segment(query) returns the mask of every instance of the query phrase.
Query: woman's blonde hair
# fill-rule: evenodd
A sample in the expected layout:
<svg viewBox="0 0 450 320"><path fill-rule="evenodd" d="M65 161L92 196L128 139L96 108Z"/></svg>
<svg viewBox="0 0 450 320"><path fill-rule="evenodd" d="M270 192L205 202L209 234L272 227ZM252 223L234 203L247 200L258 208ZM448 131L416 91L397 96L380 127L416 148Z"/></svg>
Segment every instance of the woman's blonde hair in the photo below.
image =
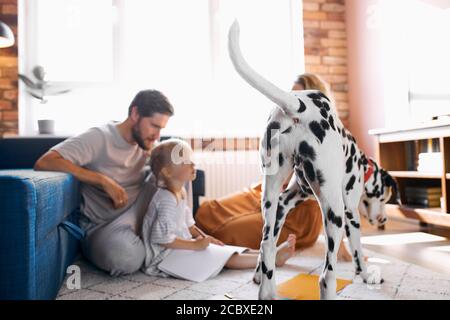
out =
<svg viewBox="0 0 450 320"><path fill-rule="evenodd" d="M151 152L150 159L150 165L152 173L154 174L159 184L157 185L166 186L167 182L161 174L163 169L168 166L179 164L182 159L192 152L192 150L189 144L183 140L174 138L172 138L163 141L153 148Z"/></svg>
<svg viewBox="0 0 450 320"><path fill-rule="evenodd" d="M331 93L331 92L328 84L319 76L315 74L309 73L303 73L297 77L295 84L298 84L304 87L305 90L319 90L332 100Z"/></svg>

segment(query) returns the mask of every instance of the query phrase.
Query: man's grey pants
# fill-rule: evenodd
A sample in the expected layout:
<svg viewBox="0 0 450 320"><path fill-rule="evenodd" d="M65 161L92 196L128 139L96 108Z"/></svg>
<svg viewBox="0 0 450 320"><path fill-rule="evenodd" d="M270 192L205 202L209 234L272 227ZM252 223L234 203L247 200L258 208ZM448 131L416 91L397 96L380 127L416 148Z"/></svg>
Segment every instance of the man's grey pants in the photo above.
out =
<svg viewBox="0 0 450 320"><path fill-rule="evenodd" d="M145 258L145 251L144 244L141 237L146 235L141 235L143 217L146 213L151 200L156 190L155 181L148 175L144 183L142 189L133 205L118 217L114 220L106 224L96 226L88 231L86 236L82 241L82 250L85 257L98 267L108 272L114 276L133 273L141 268Z"/></svg>

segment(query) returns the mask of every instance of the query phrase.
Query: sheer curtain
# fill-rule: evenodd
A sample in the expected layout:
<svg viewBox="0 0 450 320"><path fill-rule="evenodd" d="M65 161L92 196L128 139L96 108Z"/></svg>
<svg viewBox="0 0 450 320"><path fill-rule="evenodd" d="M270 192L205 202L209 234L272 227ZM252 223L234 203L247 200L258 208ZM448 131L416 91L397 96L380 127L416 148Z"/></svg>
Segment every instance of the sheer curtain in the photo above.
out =
<svg viewBox="0 0 450 320"><path fill-rule="evenodd" d="M67 132L77 133L85 130L88 126L97 125L112 119L120 120L126 116L128 105L134 95L139 89L154 88L165 93L174 106L175 113L164 133L183 136L259 136L273 104L247 84L236 73L230 62L227 49L227 30L236 17L241 25L241 48L248 61L258 71L283 89L289 90L296 75L304 71L304 59L303 60L302 5L301 0L102 0L103 8L95 8L96 15L103 15L99 21L89 19L89 16L78 15L77 21L96 36L84 40L77 35L73 36L82 52L93 53L90 60L89 54L81 55L83 59L67 58L73 65L66 67L55 60L51 50L59 45L58 42L45 41L45 49L36 62L49 65L49 69L62 80L80 82L82 85L67 95L52 98L48 110L56 119L59 128L64 128ZM57 0L60 3L53 11L39 11L40 16L68 13L64 4L72 6L71 10L85 10L86 8L73 9L75 0ZM104 72L76 73L90 63L96 72L112 58L112 69L105 69ZM38 39L53 32L48 28L45 33L35 32L36 37L31 40L38 47L43 45ZM88 83L93 81L84 81L82 76L93 79L94 85ZM104 27L107 18L110 22L110 28ZM36 60L30 52L26 58ZM104 60L95 53L100 53L105 56ZM96 38L100 41L93 42L89 39ZM105 6L111 6L112 10L107 10ZM102 23L99 31L99 21Z"/></svg>

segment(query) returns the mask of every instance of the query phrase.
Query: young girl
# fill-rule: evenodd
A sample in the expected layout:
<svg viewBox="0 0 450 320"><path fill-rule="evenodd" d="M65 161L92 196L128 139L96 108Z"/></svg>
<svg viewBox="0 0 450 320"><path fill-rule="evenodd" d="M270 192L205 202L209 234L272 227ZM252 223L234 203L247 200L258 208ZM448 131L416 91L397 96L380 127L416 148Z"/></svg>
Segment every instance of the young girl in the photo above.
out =
<svg viewBox="0 0 450 320"><path fill-rule="evenodd" d="M181 249L188 250L204 250L210 244L225 245L220 241L207 235L196 226L193 218L192 211L187 205L186 192L184 188L185 183L194 180L196 175L195 166L191 160L192 150L186 142L178 139L170 139L162 142L153 149L150 158L151 169L158 182L158 189L153 197L143 223L143 234L150 238L143 241L146 248L146 257L143 268L144 272L150 275L169 276L157 268L160 262L173 250ZM232 255L225 266L229 268L238 269L256 268L259 251L248 249L242 253ZM295 235L290 235L287 241L278 247L276 259L276 266L282 266L295 252Z"/></svg>

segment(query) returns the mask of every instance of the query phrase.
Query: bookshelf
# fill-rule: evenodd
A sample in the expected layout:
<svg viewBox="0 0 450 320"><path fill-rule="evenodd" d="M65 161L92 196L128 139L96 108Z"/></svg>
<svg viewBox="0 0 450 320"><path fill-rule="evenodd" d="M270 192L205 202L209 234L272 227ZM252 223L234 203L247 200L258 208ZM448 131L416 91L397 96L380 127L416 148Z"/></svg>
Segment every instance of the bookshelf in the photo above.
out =
<svg viewBox="0 0 450 320"><path fill-rule="evenodd" d="M376 153L375 157L379 164L391 174L397 180L403 205L399 205L392 203L386 205L388 217L416 219L421 222L450 228L450 119L436 120L418 125L392 129L372 129L368 133L376 138ZM441 205L429 208L410 204L406 201L405 187L441 187ZM429 172L422 172L418 170L418 154L427 152L439 152L438 165Z"/></svg>

